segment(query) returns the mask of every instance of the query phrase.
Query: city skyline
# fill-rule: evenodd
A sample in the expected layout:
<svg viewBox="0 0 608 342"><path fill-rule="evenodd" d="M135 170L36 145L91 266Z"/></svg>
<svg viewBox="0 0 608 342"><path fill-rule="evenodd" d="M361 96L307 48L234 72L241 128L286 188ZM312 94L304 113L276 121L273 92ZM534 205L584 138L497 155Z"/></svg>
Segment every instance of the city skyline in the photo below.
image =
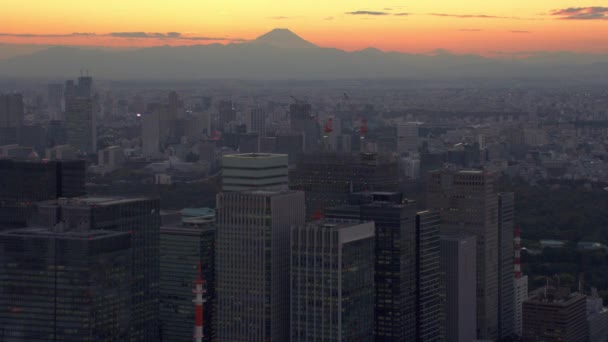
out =
<svg viewBox="0 0 608 342"><path fill-rule="evenodd" d="M124 48L172 45L243 44L277 27L288 28L318 46L353 51L373 47L385 51L433 54L439 49L461 54L468 53L498 57L517 57L524 53L543 51L566 51L584 53L608 53L608 9L602 1L590 0L583 2L567 0L552 1L546 0L530 2L519 0L507 2L487 1L481 7L478 2L453 0L441 2L401 3L396 1L333 3L282 1L266 0L264 4L241 1L210 3L182 0L164 4L136 1L125 2L115 1L73 3L66 0L23 3L13 0L4 3L0 19L4 23L0 38L0 45L20 45L20 49L32 49L38 46L61 45Z"/></svg>

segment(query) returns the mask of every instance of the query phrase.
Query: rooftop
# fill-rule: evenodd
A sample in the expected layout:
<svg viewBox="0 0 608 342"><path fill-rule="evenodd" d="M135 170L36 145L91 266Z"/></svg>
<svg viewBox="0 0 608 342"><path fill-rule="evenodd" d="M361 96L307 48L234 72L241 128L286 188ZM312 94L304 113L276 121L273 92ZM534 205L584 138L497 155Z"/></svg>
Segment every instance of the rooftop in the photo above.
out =
<svg viewBox="0 0 608 342"><path fill-rule="evenodd" d="M71 240L92 240L124 235L128 233L115 231L99 230L71 231L55 232L47 228L35 227L24 228L0 232L0 236L19 236L37 238L53 238Z"/></svg>
<svg viewBox="0 0 608 342"><path fill-rule="evenodd" d="M285 154L281 154L261 153L245 153L243 154L234 154L226 155L223 157L228 158L245 158L250 159L269 158L285 158L288 156Z"/></svg>

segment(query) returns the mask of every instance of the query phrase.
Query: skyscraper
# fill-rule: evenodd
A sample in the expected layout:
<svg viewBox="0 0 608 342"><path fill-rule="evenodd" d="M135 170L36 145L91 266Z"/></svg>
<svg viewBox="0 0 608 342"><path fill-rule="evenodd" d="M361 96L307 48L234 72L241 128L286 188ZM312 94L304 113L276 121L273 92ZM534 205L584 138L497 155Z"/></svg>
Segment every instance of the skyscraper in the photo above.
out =
<svg viewBox="0 0 608 342"><path fill-rule="evenodd" d="M374 341L374 222L344 221L330 221L314 223L292 229L291 247L291 341Z"/></svg>
<svg viewBox="0 0 608 342"><path fill-rule="evenodd" d="M204 337L203 341L210 341L214 339L215 333L213 328L215 292L214 272L215 222L210 222L209 224L184 226L178 225L161 227L160 247L161 251L160 264L160 316L162 327L162 341L180 341L191 342L195 323L195 307L192 301L193 297L192 291L193 283L197 276L197 264L201 263L201 274L205 284L204 304L203 305Z"/></svg>
<svg viewBox="0 0 608 342"><path fill-rule="evenodd" d="M516 336L521 336L523 328L523 302L528 299L528 276L522 276L514 278L514 309L515 317L514 324L515 328L514 328Z"/></svg>
<svg viewBox="0 0 608 342"><path fill-rule="evenodd" d="M523 341L539 341L555 342L559 341L580 342L587 341L588 334L586 304L586 296L579 293L570 293L569 289L561 288L554 288L549 286L530 293L530 298L523 303L523 330L522 335Z"/></svg>
<svg viewBox="0 0 608 342"><path fill-rule="evenodd" d="M476 270L477 262L477 245L475 235L454 233L440 236L441 287L443 296L441 300L442 307L441 314L441 329L444 340L449 342L456 341L472 341L477 340L477 308L475 304L477 299L477 274Z"/></svg>
<svg viewBox="0 0 608 342"><path fill-rule="evenodd" d="M24 111L23 98L21 94L4 94L0 93L0 145L19 143L19 136L20 128L23 122Z"/></svg>
<svg viewBox="0 0 608 342"><path fill-rule="evenodd" d="M363 191L391 191L396 188L399 180L398 166L396 160L388 156L373 154L353 154L317 153L302 155L295 170L290 176L290 188L297 190L302 190L306 192L307 215L311 217L315 212L322 212L327 208L347 204L350 194Z"/></svg>
<svg viewBox="0 0 608 342"><path fill-rule="evenodd" d="M498 312L499 339L513 337L515 333L515 317L514 278L514 246L513 242L514 232L514 193L499 193L498 198L499 256L499 272L498 289L499 293Z"/></svg>
<svg viewBox="0 0 608 342"><path fill-rule="evenodd" d="M72 197L85 195L85 160L45 161L13 160L0 160L0 229L10 227L24 227L32 213L34 202L56 199L60 197Z"/></svg>
<svg viewBox="0 0 608 342"><path fill-rule="evenodd" d="M321 128L312 113L312 107L310 104L299 101L295 101L297 102L290 105L289 113L291 129L292 131L303 135L304 139L304 151L308 153L312 153L318 150L321 140Z"/></svg>
<svg viewBox="0 0 608 342"><path fill-rule="evenodd" d="M222 159L222 191L228 191L261 190L259 189L274 190L279 190L287 188L288 184L288 156L283 154L251 153L243 154L225 155Z"/></svg>
<svg viewBox="0 0 608 342"><path fill-rule="evenodd" d="M53 228L29 228L0 232L0 308L0 337L6 341L125 341L129 339L130 330L132 269L131 264L131 237L129 233L98 230L64 230Z"/></svg>
<svg viewBox="0 0 608 342"><path fill-rule="evenodd" d="M498 315L499 295L498 290L499 276L499 254L498 195L494 187L494 174L482 171L466 171L439 170L429 173L427 200L427 208L439 211L442 223L441 228L442 233L461 232L473 234L477 237L477 318L478 339L498 339Z"/></svg>
<svg viewBox="0 0 608 342"><path fill-rule="evenodd" d="M220 131L224 131L227 124L232 123L230 122L236 121L236 116L237 112L232 101L225 100L220 102L218 106L219 114L218 126Z"/></svg>
<svg viewBox="0 0 608 342"><path fill-rule="evenodd" d="M141 114L142 144L142 153L144 157L149 157L154 158L159 156L161 152L161 126L160 117L162 112L162 108L159 103L158 105L152 105L148 106L148 111Z"/></svg>
<svg viewBox="0 0 608 342"><path fill-rule="evenodd" d="M376 251L375 262L375 274L374 279L376 292L375 297L375 340L380 341L411 341L416 340L417 333L416 300L417 291L416 206L415 202L405 200L400 193L377 193L359 193L350 196L350 205L331 208L326 213L327 219L339 219L369 221L375 222Z"/></svg>
<svg viewBox="0 0 608 342"><path fill-rule="evenodd" d="M289 282L290 228L304 225L304 193L295 191L280 192L264 191L247 191L218 194L217 201L216 285L217 307L217 340L221 342L226 341L289 341L289 309L290 293Z"/></svg>
<svg viewBox="0 0 608 342"><path fill-rule="evenodd" d="M84 153L93 153L97 152L96 119L94 112L92 93L92 77L86 76L78 78L78 84L67 80L64 93L65 99L65 116L67 139L67 143L77 149Z"/></svg>
<svg viewBox="0 0 608 342"><path fill-rule="evenodd" d="M47 227L52 227L60 223L69 230L75 229L106 230L130 233L131 241L132 286L131 321L131 340L142 341L159 341L159 253L160 227L159 200L146 198L90 197L80 197L72 199L62 199L38 203L38 212L35 222Z"/></svg>
<svg viewBox="0 0 608 342"><path fill-rule="evenodd" d="M409 122L405 123L401 123L396 126L397 136L397 152L401 154L412 153L417 153L418 151L419 129L420 123L416 122Z"/></svg>
<svg viewBox="0 0 608 342"><path fill-rule="evenodd" d="M256 107L249 110L247 124L248 133L258 133L260 137L266 136L266 110L262 108Z"/></svg>
<svg viewBox="0 0 608 342"><path fill-rule="evenodd" d="M441 310L440 295L440 217L438 213L433 211L423 211L416 214L416 304L417 334L416 341L432 341L436 342L441 341L440 330L440 314Z"/></svg>

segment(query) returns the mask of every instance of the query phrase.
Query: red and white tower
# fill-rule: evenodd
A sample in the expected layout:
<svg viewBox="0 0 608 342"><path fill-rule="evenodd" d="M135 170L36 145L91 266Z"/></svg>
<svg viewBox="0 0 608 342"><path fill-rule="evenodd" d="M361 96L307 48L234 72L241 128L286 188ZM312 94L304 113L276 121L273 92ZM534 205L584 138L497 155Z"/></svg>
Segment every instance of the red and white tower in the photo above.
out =
<svg viewBox="0 0 608 342"><path fill-rule="evenodd" d="M203 304L206 302L203 296L205 292L204 285L204 281L202 276L201 264L199 260L198 267L198 276L195 282L195 288L192 290L195 295L195 299L192 301L195 305L195 316L194 339L195 342L202 342L204 336L203 329Z"/></svg>
<svg viewBox="0 0 608 342"><path fill-rule="evenodd" d="M521 230L518 226L518 228L515 228L514 245L514 272L515 278L519 279L520 278L522 277L521 264Z"/></svg>

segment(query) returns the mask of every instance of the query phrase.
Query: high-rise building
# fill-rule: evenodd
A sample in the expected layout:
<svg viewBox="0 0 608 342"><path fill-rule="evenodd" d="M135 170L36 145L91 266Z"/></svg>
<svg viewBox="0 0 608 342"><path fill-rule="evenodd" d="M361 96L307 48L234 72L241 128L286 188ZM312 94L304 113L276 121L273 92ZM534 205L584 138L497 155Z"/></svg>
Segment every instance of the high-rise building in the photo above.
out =
<svg viewBox="0 0 608 342"><path fill-rule="evenodd" d="M66 82L64 94L65 100L65 121L67 137L67 143L83 153L97 153L97 136L96 117L94 113L94 107L92 93L92 77L86 76L78 78L78 84L74 84L71 80Z"/></svg>
<svg viewBox="0 0 608 342"><path fill-rule="evenodd" d="M236 121L237 112L232 101L224 100L220 101L218 109L219 113L218 126L220 131L224 131L229 123Z"/></svg>
<svg viewBox="0 0 608 342"><path fill-rule="evenodd" d="M528 299L528 276L521 276L514 279L514 314L515 312L514 327L515 333L518 337L522 335L523 323L523 302Z"/></svg>
<svg viewBox="0 0 608 342"><path fill-rule="evenodd" d="M416 305L417 333L416 341L432 341L436 342L441 341L440 328L440 314L441 310L440 293L440 217L438 213L433 211L423 211L416 214Z"/></svg>
<svg viewBox="0 0 608 342"><path fill-rule="evenodd" d="M20 133L20 128L23 122L24 111L23 98L21 94L4 94L0 93L0 145L19 143Z"/></svg>
<svg viewBox="0 0 608 342"><path fill-rule="evenodd" d="M417 332L416 301L417 289L416 209L415 202L405 200L401 193L391 193L373 192L352 194L349 199L350 205L342 206L328 209L325 216L329 219L336 219L370 221L375 222L376 251L375 264L375 339L379 341L411 341L416 340Z"/></svg>
<svg viewBox="0 0 608 342"><path fill-rule="evenodd" d="M587 298L586 302L587 314L587 320L589 339L590 342L606 342L608 339L608 308L604 307L603 302L603 298L598 295L598 290L593 287L591 293Z"/></svg>
<svg viewBox="0 0 608 342"><path fill-rule="evenodd" d="M441 332L444 341L475 341L477 333L477 308L475 304L477 299L477 274L476 270L477 246L475 235L461 234L456 233L440 236L440 254L441 270L440 274L442 294L441 327Z"/></svg>
<svg viewBox="0 0 608 342"><path fill-rule="evenodd" d="M291 243L291 341L374 341L374 222L330 221L332 220L294 228L292 232Z"/></svg>
<svg viewBox="0 0 608 342"><path fill-rule="evenodd" d="M222 191L229 191L258 190L264 189L269 190L279 190L288 188L288 156L283 154L251 153L243 154L225 155L222 159Z"/></svg>
<svg viewBox="0 0 608 342"><path fill-rule="evenodd" d="M0 338L5 341L128 341L130 332L132 267L131 262L131 237L129 233L98 230L63 230L53 228L25 228L0 232L0 308Z"/></svg>
<svg viewBox="0 0 608 342"><path fill-rule="evenodd" d="M213 341L216 335L213 328L215 292L214 277L214 265L215 223L212 221L204 224L193 224L186 226L180 224L161 227L160 234L160 313L162 341L176 341L191 342L195 323L195 307L193 303L192 287L198 273L197 264L201 264L201 275L205 285L203 311L204 333L204 341Z"/></svg>
<svg viewBox="0 0 608 342"><path fill-rule="evenodd" d="M132 290L131 317L131 340L142 341L159 341L159 317L159 263L160 219L159 200L146 198L90 197L80 197L71 199L61 199L39 203L35 222L49 228L59 224L70 230L74 229L85 230L107 230L121 232L129 232L131 237Z"/></svg>
<svg viewBox="0 0 608 342"><path fill-rule="evenodd" d="M347 204L350 194L363 191L392 191L396 188L399 181L399 174L397 161L389 156L373 154L350 154L318 153L302 155L295 170L290 176L290 188L297 190L302 190L306 192L307 215L311 217L315 212L323 212L325 209Z"/></svg>
<svg viewBox="0 0 608 342"><path fill-rule="evenodd" d="M504 339L515 336L515 317L514 278L514 244L513 240L514 234L514 193L500 193L498 196L498 226L499 232L498 237L499 241L498 288L499 297L498 308L498 320L499 338Z"/></svg>
<svg viewBox="0 0 608 342"><path fill-rule="evenodd" d="M149 110L141 115L142 143L142 156L147 157L154 158L159 156L161 152L161 128L160 118L162 110L160 106L149 106Z"/></svg>
<svg viewBox="0 0 608 342"><path fill-rule="evenodd" d="M85 160L47 161L11 160L0 160L0 229L10 227L24 227L30 217L35 202L56 199L60 197L73 197L85 195Z"/></svg>
<svg viewBox="0 0 608 342"><path fill-rule="evenodd" d="M167 110L168 117L170 121L174 121L178 119L179 100L179 96L178 95L175 91L171 91L168 96L168 112Z"/></svg>
<svg viewBox="0 0 608 342"><path fill-rule="evenodd" d="M244 192L219 193L217 197L216 282L217 314L217 341L289 341L290 287L289 283L290 253L290 228L304 225L305 218L304 201L304 193L293 191L282 192L262 191L248 191Z"/></svg>
<svg viewBox="0 0 608 342"><path fill-rule="evenodd" d="M441 218L441 233L462 232L477 235L477 326L479 339L498 339L499 295L498 291L499 275L499 254L498 195L495 189L494 174L476 170L440 170L429 173L427 200L427 208L440 212Z"/></svg>
<svg viewBox="0 0 608 342"><path fill-rule="evenodd" d="M420 123L416 122L409 122L405 123L401 123L396 126L397 136L397 151L399 154L416 153L418 152L419 142L419 129Z"/></svg>
<svg viewBox="0 0 608 342"><path fill-rule="evenodd" d="M266 116L267 118L266 110L262 108L257 107L251 109L248 114L247 119L247 125L248 133L258 133L259 136L262 137L266 136Z"/></svg>
<svg viewBox="0 0 608 342"><path fill-rule="evenodd" d="M586 296L579 293L570 293L569 289L561 288L557 289L549 286L532 292L528 300L524 301L523 306L523 330L522 335L523 341L538 341L555 342L559 341L580 342L587 341L588 337L586 303Z"/></svg>
<svg viewBox="0 0 608 342"><path fill-rule="evenodd" d="M64 89L64 85L60 83L55 83L51 84L48 84L48 105L51 119L56 120L63 120L62 109L63 95Z"/></svg>
<svg viewBox="0 0 608 342"><path fill-rule="evenodd" d="M304 152L311 153L317 151L321 142L321 128L315 117L312 113L312 105L298 101L290 105L289 113L291 129L292 131L303 135L304 139Z"/></svg>

